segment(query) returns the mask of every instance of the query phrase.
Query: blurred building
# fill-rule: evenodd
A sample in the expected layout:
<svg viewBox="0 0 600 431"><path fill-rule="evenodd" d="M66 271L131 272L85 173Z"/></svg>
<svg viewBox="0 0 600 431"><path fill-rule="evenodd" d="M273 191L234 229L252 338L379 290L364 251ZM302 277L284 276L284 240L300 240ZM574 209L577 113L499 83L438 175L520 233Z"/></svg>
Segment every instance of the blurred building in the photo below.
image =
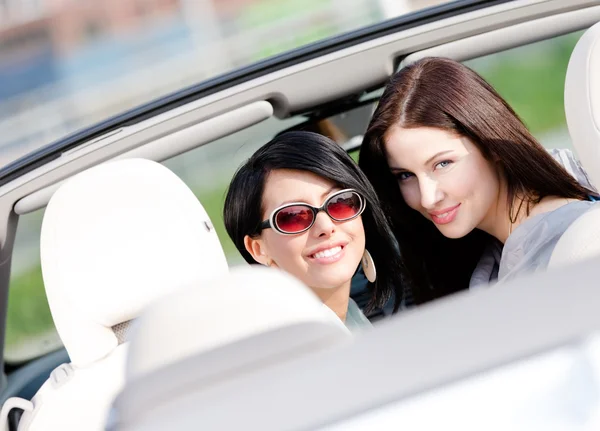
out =
<svg viewBox="0 0 600 431"><path fill-rule="evenodd" d="M42 87L81 71L77 67L73 71L65 58L76 57L78 52L102 38L107 39L113 38L116 42L141 27L147 26L149 20L159 20L178 15L180 11L179 0L140 0L130 1L114 0L92 1L60 0L0 0L0 99L5 99L36 88Z"/></svg>

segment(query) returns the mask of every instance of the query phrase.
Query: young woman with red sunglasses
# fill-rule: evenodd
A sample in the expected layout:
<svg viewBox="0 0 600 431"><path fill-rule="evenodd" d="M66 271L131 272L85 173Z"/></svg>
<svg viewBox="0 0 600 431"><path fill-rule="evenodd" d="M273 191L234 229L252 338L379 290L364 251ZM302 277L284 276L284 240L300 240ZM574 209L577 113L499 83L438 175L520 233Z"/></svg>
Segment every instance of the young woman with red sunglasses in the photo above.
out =
<svg viewBox="0 0 600 431"><path fill-rule="evenodd" d="M224 219L227 232L246 261L279 268L291 274L303 282L350 327L365 318L350 298L351 282L360 266L369 282L370 299L367 308L381 308L393 297L395 311L403 299L400 256L391 231L374 190L365 176L348 154L337 144L324 136L310 132L288 132L278 136L261 148L237 171L230 185L224 207Z"/></svg>

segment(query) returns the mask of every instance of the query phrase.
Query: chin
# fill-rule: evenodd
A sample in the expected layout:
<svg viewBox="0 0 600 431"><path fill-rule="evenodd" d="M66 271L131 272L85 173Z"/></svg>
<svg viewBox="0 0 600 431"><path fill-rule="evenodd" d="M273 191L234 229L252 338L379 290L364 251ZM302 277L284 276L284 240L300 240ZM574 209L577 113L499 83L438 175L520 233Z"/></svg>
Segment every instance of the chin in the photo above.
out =
<svg viewBox="0 0 600 431"><path fill-rule="evenodd" d="M350 282L356 271L359 265L362 254L359 256L355 250L348 249L348 254L341 260L333 264L327 265L320 265L316 264L310 266L307 275L310 282L306 284L322 289L332 289L337 288L345 284Z"/></svg>
<svg viewBox="0 0 600 431"><path fill-rule="evenodd" d="M446 237L452 239L459 239L467 235L472 229L471 230L467 230L463 228L456 226L457 227L443 226L440 227L436 226L441 233Z"/></svg>
<svg viewBox="0 0 600 431"><path fill-rule="evenodd" d="M335 289L345 284L346 283L350 283L352 276L345 278L338 278L324 279L318 280L318 281L315 285L319 287L317 288L324 289Z"/></svg>
<svg viewBox="0 0 600 431"><path fill-rule="evenodd" d="M321 289L332 289L337 288L341 286L346 283L350 283L355 271L340 270L333 273L329 276L327 274L323 274L319 277L315 277L315 281L312 285L317 287Z"/></svg>

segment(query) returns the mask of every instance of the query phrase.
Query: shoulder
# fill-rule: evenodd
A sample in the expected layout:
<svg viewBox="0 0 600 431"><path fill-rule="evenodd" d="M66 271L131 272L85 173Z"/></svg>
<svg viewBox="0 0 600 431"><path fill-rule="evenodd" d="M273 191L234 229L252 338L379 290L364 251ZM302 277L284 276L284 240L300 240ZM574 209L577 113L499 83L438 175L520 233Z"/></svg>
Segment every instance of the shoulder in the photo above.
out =
<svg viewBox="0 0 600 431"><path fill-rule="evenodd" d="M499 280L507 281L513 277L523 273L546 269L553 262L569 262L581 259L584 255L583 250L592 253L596 244L600 246L600 229L597 223L593 223L599 216L600 203L596 203L588 201L575 201L561 206L554 210L539 214L527 220L515 229L505 244L503 249L498 276ZM597 233L589 232L590 224Z"/></svg>
<svg viewBox="0 0 600 431"><path fill-rule="evenodd" d="M592 201L582 201L582 200L548 197L543 200L533 208L530 214L522 224L528 225L530 229L538 225L548 225L556 227L559 233L563 230L567 229L571 224L581 216L592 209L598 207L598 202Z"/></svg>
<svg viewBox="0 0 600 431"><path fill-rule="evenodd" d="M566 265L600 255L600 222L600 203L592 204L574 220L565 231L556 244L549 263L549 267Z"/></svg>
<svg viewBox="0 0 600 431"><path fill-rule="evenodd" d="M571 203L580 202L579 200L575 199L569 199L551 196L548 196L540 201L540 202L533 207L528 217L529 218L544 214L550 215L556 210Z"/></svg>

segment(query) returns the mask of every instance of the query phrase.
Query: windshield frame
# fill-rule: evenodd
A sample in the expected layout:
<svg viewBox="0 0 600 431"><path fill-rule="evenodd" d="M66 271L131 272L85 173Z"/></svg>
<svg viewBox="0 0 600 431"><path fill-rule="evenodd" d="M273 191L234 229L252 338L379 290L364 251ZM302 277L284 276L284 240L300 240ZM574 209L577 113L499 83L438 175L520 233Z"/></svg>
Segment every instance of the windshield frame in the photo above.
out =
<svg viewBox="0 0 600 431"><path fill-rule="evenodd" d="M455 0L455 1L416 11L360 29L329 38L274 56L183 89L111 117L101 122L67 136L42 147L0 168L0 186L57 158L64 152L74 148L90 140L101 136L123 127L130 126L178 107L259 77L350 47L384 36L439 20L498 5L515 1L516 0Z"/></svg>

